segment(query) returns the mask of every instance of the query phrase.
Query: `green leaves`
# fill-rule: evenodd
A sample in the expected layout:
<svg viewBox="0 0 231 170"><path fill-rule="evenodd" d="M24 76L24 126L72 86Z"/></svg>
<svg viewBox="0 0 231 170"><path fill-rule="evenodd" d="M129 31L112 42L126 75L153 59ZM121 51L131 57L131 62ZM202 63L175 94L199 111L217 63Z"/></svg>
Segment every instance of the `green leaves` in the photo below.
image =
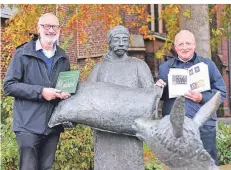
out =
<svg viewBox="0 0 231 170"><path fill-rule="evenodd" d="M67 129L64 131L66 132L61 134L60 140L57 148L56 155L56 160L54 165L54 169L70 170L75 169L81 170L90 169L91 165L92 166L93 158L93 141L92 130L86 126L78 125L73 129Z"/></svg>
<svg viewBox="0 0 231 170"><path fill-rule="evenodd" d="M183 12L183 16L187 18L191 18L191 11L188 9Z"/></svg>
<svg viewBox="0 0 231 170"><path fill-rule="evenodd" d="M18 166L18 162L19 158L17 144L14 132L12 130L12 123L13 125L12 117L10 117L6 119L5 124L1 124L1 155L0 153L1 161L1 169L7 169L16 170Z"/></svg>
<svg viewBox="0 0 231 170"><path fill-rule="evenodd" d="M218 156L219 164L221 165L230 164L231 162L231 125L220 123L219 122L218 127L216 139L216 144L218 151Z"/></svg>
<svg viewBox="0 0 231 170"><path fill-rule="evenodd" d="M167 31L166 40L163 46L155 53L155 57L158 58L163 58L166 52L170 51L172 47L173 41L175 37L175 36L180 29L179 26L179 11L180 7L179 5L175 5L171 4L172 5L166 5L164 9L161 12L161 17L166 23L166 29Z"/></svg>
<svg viewBox="0 0 231 170"><path fill-rule="evenodd" d="M212 30L212 34L215 36L220 36L224 34L221 32L225 30L222 28L214 29L214 27Z"/></svg>

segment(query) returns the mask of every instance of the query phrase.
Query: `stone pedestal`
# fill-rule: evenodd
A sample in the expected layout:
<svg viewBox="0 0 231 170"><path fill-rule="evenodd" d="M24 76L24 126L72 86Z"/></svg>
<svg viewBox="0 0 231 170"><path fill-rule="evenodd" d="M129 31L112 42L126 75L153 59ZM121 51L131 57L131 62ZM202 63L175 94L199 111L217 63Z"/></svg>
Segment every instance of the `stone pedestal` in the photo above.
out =
<svg viewBox="0 0 231 170"><path fill-rule="evenodd" d="M94 130L94 170L144 170L143 145L143 143L135 137L116 134Z"/></svg>

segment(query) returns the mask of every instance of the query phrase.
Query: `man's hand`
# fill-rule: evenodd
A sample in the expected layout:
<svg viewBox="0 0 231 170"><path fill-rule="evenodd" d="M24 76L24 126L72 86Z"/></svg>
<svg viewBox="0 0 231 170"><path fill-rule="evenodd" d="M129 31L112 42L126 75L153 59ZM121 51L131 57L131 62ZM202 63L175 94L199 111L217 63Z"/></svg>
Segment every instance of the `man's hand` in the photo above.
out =
<svg viewBox="0 0 231 170"><path fill-rule="evenodd" d="M66 99L70 97L72 95L70 93L66 92L61 92L60 95L60 99Z"/></svg>
<svg viewBox="0 0 231 170"><path fill-rule="evenodd" d="M69 93L65 92L58 92L57 89L51 88L44 88L42 92L42 95L45 99L49 101L52 100L59 98L62 99L66 99L70 97L71 95Z"/></svg>
<svg viewBox="0 0 231 170"><path fill-rule="evenodd" d="M154 84L156 85L163 88L164 86L165 88L166 84L162 79L160 79Z"/></svg>
<svg viewBox="0 0 231 170"><path fill-rule="evenodd" d="M43 88L42 92L42 96L47 100L49 101L57 98L61 98L60 92L59 94L58 92L57 94L56 89L52 88Z"/></svg>
<svg viewBox="0 0 231 170"><path fill-rule="evenodd" d="M193 101L198 103L201 102L202 98L202 94L200 92L192 91L188 91L190 92L186 92L184 95L185 97Z"/></svg>

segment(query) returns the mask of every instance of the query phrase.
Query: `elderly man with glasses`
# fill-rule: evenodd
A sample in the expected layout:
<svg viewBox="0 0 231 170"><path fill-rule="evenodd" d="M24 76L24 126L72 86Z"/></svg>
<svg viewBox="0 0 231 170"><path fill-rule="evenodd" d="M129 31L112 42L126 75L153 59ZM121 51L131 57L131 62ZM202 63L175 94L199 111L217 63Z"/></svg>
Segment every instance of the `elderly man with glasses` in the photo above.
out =
<svg viewBox="0 0 231 170"><path fill-rule="evenodd" d="M16 51L8 68L4 81L4 91L5 95L13 96L15 98L14 105L13 129L15 133L18 144L20 157L19 170L46 170L51 169L54 161L56 149L60 134L63 130L62 125L51 128L48 127L48 122L54 108L59 100L68 98L71 94L64 92L58 93L55 89L56 82L58 78L59 72L68 71L70 68L69 58L61 48L57 45L57 41L60 35L59 19L52 13L46 13L39 18L38 27L39 39L35 40L34 39L16 48Z"/></svg>
<svg viewBox="0 0 231 170"><path fill-rule="evenodd" d="M186 117L193 118L197 112L201 107L203 105L215 95L217 91L221 91L221 101L223 102L226 97L226 89L224 81L219 71L213 61L209 59L199 56L195 52L196 46L194 34L187 30L182 30L176 35L174 44L176 52L177 52L178 56L174 58L167 61L159 66L159 80L155 83L159 86L164 87L164 91L162 97L163 102L162 109L162 116L169 115L175 100L175 98L169 98L168 89L168 73L171 68L179 68L186 69L198 63L203 62L208 65L209 74L211 90L203 92L199 92L192 90L184 94L186 98L185 103ZM205 149L211 156L215 161L216 165L218 165L216 145L216 121L217 117L215 112L211 119L207 120L204 124L200 129L200 135Z"/></svg>

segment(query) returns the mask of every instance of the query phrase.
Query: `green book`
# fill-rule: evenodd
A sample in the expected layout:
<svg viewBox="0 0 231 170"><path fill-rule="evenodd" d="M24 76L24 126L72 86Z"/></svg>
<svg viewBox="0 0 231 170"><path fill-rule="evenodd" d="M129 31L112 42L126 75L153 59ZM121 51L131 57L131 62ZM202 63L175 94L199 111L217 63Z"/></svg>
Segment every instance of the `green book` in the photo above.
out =
<svg viewBox="0 0 231 170"><path fill-rule="evenodd" d="M64 91L62 92L75 93L76 91L77 85L80 72L78 71L66 71L64 72L60 72L58 78L56 85L56 88L58 92Z"/></svg>

